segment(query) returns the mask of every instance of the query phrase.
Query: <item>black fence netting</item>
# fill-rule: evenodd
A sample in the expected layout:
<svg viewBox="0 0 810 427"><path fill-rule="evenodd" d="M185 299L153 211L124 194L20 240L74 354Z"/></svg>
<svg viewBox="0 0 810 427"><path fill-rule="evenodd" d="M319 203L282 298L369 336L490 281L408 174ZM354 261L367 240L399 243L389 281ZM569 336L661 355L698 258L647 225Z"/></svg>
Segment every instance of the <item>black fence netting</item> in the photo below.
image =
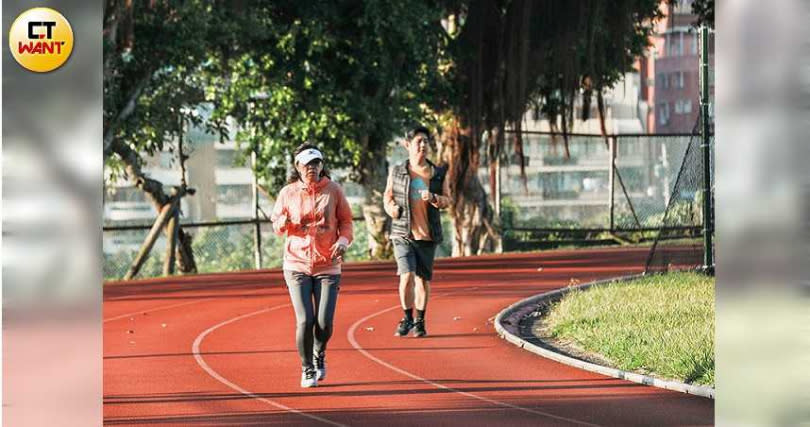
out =
<svg viewBox="0 0 810 427"><path fill-rule="evenodd" d="M668 271L674 267L702 266L704 259L704 223L707 219L704 215L703 205L705 197L713 197L713 183L711 183L708 195L704 189L704 178L705 174L704 157L701 136L696 135L691 138L682 158L679 168L667 200L666 207L659 224L645 265L645 272L652 273ZM685 233L677 227L684 224L697 226L692 233ZM713 148L713 136L708 147ZM710 178L715 174L710 173Z"/></svg>

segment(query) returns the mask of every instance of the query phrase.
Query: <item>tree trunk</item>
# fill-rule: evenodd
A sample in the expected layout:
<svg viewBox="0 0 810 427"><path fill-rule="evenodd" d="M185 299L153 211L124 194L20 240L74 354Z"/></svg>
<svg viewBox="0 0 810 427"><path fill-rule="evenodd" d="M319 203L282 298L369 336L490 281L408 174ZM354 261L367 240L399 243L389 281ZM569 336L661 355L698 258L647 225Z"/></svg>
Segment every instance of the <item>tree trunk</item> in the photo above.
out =
<svg viewBox="0 0 810 427"><path fill-rule="evenodd" d="M141 169L139 155L123 142L114 138L110 146L112 152L117 154L126 165L125 169L127 176L134 186L142 190L145 194L148 200L153 203L158 212L161 212L164 206L170 202L170 198L163 190L163 185L159 181L146 177ZM178 225L177 230L176 263L179 271L186 273L193 273L197 271L196 264L193 255L191 244L191 237ZM164 226L164 232L170 232Z"/></svg>
<svg viewBox="0 0 810 427"><path fill-rule="evenodd" d="M469 129L461 129L456 119L446 126L440 140L439 159L448 165L448 175L453 201L453 205L449 211L453 228L453 256L479 255L484 252L493 250L493 245L500 236L493 224L493 211L477 174L480 163L480 155Z"/></svg>
<svg viewBox="0 0 810 427"><path fill-rule="evenodd" d="M365 196L362 207L362 211L365 222L365 226L368 238L368 254L371 259L389 259L392 255L392 247L388 235L390 220L383 208L383 193L387 182L388 164L386 160L386 144L372 136L365 136L363 141L368 150L365 158L358 168L359 179L358 183L365 189Z"/></svg>

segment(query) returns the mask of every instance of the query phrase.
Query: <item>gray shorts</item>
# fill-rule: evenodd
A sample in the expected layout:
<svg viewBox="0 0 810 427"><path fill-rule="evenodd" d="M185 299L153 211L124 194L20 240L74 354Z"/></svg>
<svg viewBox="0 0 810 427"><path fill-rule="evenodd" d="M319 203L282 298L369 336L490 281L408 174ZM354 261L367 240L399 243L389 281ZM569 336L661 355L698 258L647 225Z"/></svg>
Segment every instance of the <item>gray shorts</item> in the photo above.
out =
<svg viewBox="0 0 810 427"><path fill-rule="evenodd" d="M397 265L397 274L401 275L409 272L413 272L418 276L426 280L432 280L436 244L431 241L412 240L398 237L392 239L395 258Z"/></svg>

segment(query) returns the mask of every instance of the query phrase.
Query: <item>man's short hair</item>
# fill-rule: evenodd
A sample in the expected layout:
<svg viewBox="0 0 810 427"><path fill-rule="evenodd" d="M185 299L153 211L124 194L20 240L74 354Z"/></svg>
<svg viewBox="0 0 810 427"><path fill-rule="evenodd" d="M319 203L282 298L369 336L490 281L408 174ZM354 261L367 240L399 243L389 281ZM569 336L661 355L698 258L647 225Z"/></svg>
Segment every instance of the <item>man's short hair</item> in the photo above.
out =
<svg viewBox="0 0 810 427"><path fill-rule="evenodd" d="M413 128L407 132L406 136L409 141L413 139L416 135L420 133L424 134L427 138L429 141L431 138L431 134L430 130L426 127L422 125L418 125Z"/></svg>

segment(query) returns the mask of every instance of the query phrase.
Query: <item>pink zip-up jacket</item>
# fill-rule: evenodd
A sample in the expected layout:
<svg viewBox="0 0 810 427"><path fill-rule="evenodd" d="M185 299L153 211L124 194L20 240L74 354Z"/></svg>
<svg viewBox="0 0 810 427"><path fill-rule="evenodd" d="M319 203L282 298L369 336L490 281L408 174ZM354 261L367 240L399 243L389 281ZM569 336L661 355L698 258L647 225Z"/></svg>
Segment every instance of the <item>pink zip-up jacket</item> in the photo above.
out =
<svg viewBox="0 0 810 427"><path fill-rule="evenodd" d="M353 241L352 210L341 187L326 177L322 177L319 182L308 185L300 181L284 186L278 195L271 217L274 230L278 235L287 234L283 259L283 269L312 275L321 274L341 274L341 261L331 259L332 248L338 240L347 246Z"/></svg>

